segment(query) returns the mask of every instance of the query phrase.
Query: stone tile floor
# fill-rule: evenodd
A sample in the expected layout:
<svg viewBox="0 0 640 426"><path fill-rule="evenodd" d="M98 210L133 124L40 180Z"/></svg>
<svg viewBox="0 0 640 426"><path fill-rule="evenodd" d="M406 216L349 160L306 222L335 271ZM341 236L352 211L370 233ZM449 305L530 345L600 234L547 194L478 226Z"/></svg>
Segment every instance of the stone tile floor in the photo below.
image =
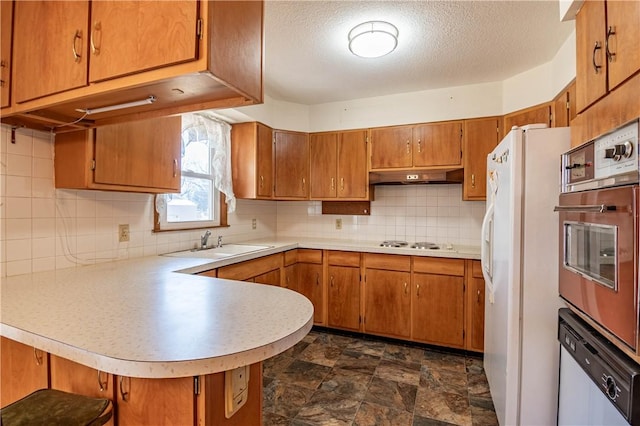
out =
<svg viewBox="0 0 640 426"><path fill-rule="evenodd" d="M415 426L438 425L498 425L480 358L443 352L369 338L365 339L345 336L324 331L313 330L299 343L283 353L264 362L264 379L263 425L313 425L411 425Z"/></svg>

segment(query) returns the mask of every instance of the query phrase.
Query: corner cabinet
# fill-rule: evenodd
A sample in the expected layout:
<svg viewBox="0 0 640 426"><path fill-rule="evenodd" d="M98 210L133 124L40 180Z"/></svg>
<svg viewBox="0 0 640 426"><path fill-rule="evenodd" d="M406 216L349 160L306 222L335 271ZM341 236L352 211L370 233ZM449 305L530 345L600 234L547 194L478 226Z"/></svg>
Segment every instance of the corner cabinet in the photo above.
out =
<svg viewBox="0 0 640 426"><path fill-rule="evenodd" d="M500 141L501 136L500 127L500 117L489 117L480 119L464 121L463 160L464 167L463 200L482 200L486 199L486 157L497 145Z"/></svg>
<svg viewBox="0 0 640 426"><path fill-rule="evenodd" d="M505 115L503 118L504 122L503 129L503 134L506 135L515 126L523 126L531 124L545 124L551 128L553 119L552 114L552 108L553 102L549 102L543 104L513 112Z"/></svg>
<svg viewBox="0 0 640 426"><path fill-rule="evenodd" d="M309 139L306 133L275 130L274 132L275 182L274 197L280 199L308 199L309 195Z"/></svg>
<svg viewBox="0 0 640 426"><path fill-rule="evenodd" d="M462 168L462 121L445 122L422 124L410 126L396 126L371 129L370 162L370 171L378 170L437 167L444 168Z"/></svg>
<svg viewBox="0 0 640 426"><path fill-rule="evenodd" d="M310 135L310 198L317 200L369 200L368 174L366 157L367 153L367 130L354 130L352 131L338 132L316 133Z"/></svg>
<svg viewBox="0 0 640 426"><path fill-rule="evenodd" d="M274 166L274 153L273 130L269 127L257 122L233 124L231 132L231 154L233 187L236 198L249 199L272 199L274 186L273 172Z"/></svg>
<svg viewBox="0 0 640 426"><path fill-rule="evenodd" d="M0 337L0 407L4 407L22 398L39 389L48 388L49 355L47 353L4 337Z"/></svg>
<svg viewBox="0 0 640 426"><path fill-rule="evenodd" d="M54 163L56 188L111 190L156 193L179 192L181 181L180 165L181 161L181 117L175 116L105 126L95 129L64 133L56 135Z"/></svg>
<svg viewBox="0 0 640 426"><path fill-rule="evenodd" d="M83 128L205 109L240 106L263 102L263 1L224 1L188 0L155 2L139 1L84 1L48 1L16 2L13 24L13 105L3 112L3 121L18 125L22 123L34 128L68 124L82 118L82 110L102 107L145 99L152 95L156 98L155 103L122 110L103 111L89 116L90 120L70 124L71 128Z"/></svg>
<svg viewBox="0 0 640 426"><path fill-rule="evenodd" d="M314 308L314 324L319 325L324 325L325 309L323 262L323 251L310 249L295 249L285 253L284 263L285 267L284 287L302 294L310 300Z"/></svg>

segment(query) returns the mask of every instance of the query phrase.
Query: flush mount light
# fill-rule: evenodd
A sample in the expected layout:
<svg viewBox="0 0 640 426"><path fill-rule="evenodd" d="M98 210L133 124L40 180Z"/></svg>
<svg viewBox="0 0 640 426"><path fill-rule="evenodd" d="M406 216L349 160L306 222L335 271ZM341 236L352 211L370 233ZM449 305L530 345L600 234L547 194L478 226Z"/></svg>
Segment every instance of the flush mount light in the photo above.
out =
<svg viewBox="0 0 640 426"><path fill-rule="evenodd" d="M102 107L90 109L76 109L76 111L81 112L87 115L97 114L111 111L141 106L154 103L157 98L153 95L149 95L146 99L119 104Z"/></svg>
<svg viewBox="0 0 640 426"><path fill-rule="evenodd" d="M349 49L354 55L366 58L377 58L391 53L397 47L399 32L397 28L390 23L383 21L368 21L354 27L348 34L349 44Z"/></svg>

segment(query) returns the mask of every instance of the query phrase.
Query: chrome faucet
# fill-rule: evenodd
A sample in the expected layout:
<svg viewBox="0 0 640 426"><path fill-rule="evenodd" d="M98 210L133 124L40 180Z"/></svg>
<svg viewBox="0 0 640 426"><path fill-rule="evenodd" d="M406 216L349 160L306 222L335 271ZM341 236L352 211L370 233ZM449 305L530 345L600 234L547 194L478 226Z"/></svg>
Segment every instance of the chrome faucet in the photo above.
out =
<svg viewBox="0 0 640 426"><path fill-rule="evenodd" d="M209 230L207 230L201 237L201 249L206 249L209 236L211 235L211 231Z"/></svg>
<svg viewBox="0 0 640 426"><path fill-rule="evenodd" d="M222 247L222 238L223 238L222 236L218 236L217 246L215 247Z"/></svg>

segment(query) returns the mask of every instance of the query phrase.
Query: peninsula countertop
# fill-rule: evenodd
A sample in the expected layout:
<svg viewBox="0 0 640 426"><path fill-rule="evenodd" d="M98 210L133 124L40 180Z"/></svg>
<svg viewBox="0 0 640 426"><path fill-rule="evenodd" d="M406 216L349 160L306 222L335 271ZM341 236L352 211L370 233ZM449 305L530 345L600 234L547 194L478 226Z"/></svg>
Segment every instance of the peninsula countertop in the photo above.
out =
<svg viewBox="0 0 640 426"><path fill-rule="evenodd" d="M176 272L209 263L210 259L179 258L153 256L141 258L2 278L0 289L0 335L99 370L122 376L153 378L187 377L215 373L258 362L284 351L302 339L311 329L313 322L313 306L304 296L283 288L192 275Z"/></svg>

